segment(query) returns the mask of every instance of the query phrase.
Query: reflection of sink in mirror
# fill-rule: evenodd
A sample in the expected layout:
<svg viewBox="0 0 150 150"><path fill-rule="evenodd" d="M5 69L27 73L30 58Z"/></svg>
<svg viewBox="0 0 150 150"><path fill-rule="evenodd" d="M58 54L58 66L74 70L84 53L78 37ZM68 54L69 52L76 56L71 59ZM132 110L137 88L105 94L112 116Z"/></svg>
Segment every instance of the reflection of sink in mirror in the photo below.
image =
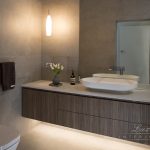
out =
<svg viewBox="0 0 150 150"><path fill-rule="evenodd" d="M113 78L108 78L92 77L87 77L89 78L85 78L81 79L81 81L82 85L88 88L102 90L114 91L123 92L127 92L132 91L137 88L138 84L138 82L134 80L127 79Z"/></svg>
<svg viewBox="0 0 150 150"><path fill-rule="evenodd" d="M93 77L108 78L119 79L127 79L132 80L139 81L139 76L133 75L127 75L113 74L109 74L101 73L100 73L93 74Z"/></svg>

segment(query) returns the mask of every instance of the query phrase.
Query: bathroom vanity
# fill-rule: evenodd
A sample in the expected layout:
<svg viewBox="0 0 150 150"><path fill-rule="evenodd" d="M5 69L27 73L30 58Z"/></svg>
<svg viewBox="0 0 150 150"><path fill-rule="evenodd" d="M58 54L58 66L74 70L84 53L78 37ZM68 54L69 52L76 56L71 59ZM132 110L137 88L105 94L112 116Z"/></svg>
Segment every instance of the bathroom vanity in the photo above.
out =
<svg viewBox="0 0 150 150"><path fill-rule="evenodd" d="M146 144L150 145L150 88L136 90L132 93L108 93L100 91L94 91L87 89L80 84L72 86L68 83L63 83L63 85L59 87L53 87L49 86L49 81L40 81L30 83L22 85L22 115L25 117L68 127L86 131L104 135L137 142Z"/></svg>

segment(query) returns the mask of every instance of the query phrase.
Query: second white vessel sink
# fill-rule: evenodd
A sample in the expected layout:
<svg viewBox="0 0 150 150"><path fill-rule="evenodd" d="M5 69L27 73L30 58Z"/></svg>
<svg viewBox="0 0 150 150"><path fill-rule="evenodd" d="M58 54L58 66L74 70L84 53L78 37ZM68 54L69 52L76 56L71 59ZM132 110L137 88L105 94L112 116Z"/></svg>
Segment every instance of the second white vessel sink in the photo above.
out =
<svg viewBox="0 0 150 150"><path fill-rule="evenodd" d="M139 76L134 75L130 75L124 74L123 75L117 74L113 74L101 73L100 73L93 74L93 77L108 78L119 79L127 79L132 80L139 81Z"/></svg>
<svg viewBox="0 0 150 150"><path fill-rule="evenodd" d="M87 77L89 78L85 78L81 79L81 81L82 85L88 88L95 89L104 90L115 91L122 92L126 92L133 91L136 87L137 89L138 83L138 82L134 80L126 79L114 78L110 78L106 77L108 78L92 77Z"/></svg>

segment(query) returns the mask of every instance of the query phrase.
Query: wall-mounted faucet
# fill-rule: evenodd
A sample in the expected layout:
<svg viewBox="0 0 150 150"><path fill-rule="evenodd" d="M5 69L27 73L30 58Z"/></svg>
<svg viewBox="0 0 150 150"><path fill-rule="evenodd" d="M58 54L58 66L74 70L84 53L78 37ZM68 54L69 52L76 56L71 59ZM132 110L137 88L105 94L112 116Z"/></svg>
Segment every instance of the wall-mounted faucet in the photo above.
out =
<svg viewBox="0 0 150 150"><path fill-rule="evenodd" d="M108 69L111 71L119 71L120 75L123 75L125 70L125 67L123 66L113 66Z"/></svg>

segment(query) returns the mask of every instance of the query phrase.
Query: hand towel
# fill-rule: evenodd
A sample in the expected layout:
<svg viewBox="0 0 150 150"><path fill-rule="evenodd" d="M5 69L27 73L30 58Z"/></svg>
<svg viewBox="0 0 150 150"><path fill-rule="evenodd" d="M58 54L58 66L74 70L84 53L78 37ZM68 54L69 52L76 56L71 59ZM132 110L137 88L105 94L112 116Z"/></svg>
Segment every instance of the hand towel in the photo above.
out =
<svg viewBox="0 0 150 150"><path fill-rule="evenodd" d="M15 87L15 63L13 62L2 62L4 63L0 63L0 80L1 80L0 82L2 86L2 90L5 91L11 89Z"/></svg>

